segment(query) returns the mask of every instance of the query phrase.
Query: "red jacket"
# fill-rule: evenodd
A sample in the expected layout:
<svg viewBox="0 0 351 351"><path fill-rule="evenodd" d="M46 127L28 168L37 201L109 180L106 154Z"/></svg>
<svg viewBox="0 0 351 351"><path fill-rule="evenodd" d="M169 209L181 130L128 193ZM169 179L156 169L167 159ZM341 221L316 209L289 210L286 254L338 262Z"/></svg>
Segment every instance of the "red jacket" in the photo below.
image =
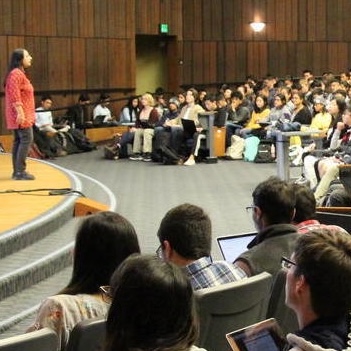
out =
<svg viewBox="0 0 351 351"><path fill-rule="evenodd" d="M5 94L5 112L7 127L9 129L29 128L34 124L35 118L35 111L34 90L32 85L29 80L21 69L15 67L8 75L6 79ZM19 125L16 123L17 113L15 106L22 106L24 112L25 120L23 124Z"/></svg>

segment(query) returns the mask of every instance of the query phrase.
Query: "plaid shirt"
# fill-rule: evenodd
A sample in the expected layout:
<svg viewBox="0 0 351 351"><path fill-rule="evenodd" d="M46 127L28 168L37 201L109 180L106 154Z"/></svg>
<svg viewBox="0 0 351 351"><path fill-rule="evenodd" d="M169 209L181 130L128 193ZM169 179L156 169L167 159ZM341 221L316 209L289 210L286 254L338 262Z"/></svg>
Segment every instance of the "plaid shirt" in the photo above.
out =
<svg viewBox="0 0 351 351"><path fill-rule="evenodd" d="M228 262L224 261L218 261L212 262L211 257L203 257L184 267L185 271L189 278L191 282L193 289L196 290L219 285L236 281L247 277L244 271L238 267Z"/></svg>

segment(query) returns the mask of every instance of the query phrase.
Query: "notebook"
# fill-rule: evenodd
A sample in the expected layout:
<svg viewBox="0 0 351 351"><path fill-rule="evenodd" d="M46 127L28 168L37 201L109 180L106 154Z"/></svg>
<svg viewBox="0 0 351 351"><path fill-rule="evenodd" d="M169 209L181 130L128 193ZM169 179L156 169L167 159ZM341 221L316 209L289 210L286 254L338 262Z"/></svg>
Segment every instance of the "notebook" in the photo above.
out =
<svg viewBox="0 0 351 351"><path fill-rule="evenodd" d="M185 119L181 119L182 124L184 132L190 135L193 135L196 131L196 126L194 121L193 120Z"/></svg>
<svg viewBox="0 0 351 351"><path fill-rule="evenodd" d="M254 238L258 234L255 232L248 232L250 233L245 233L226 236L217 237L217 242L223 257L225 261L232 262L242 253L247 250L247 246Z"/></svg>

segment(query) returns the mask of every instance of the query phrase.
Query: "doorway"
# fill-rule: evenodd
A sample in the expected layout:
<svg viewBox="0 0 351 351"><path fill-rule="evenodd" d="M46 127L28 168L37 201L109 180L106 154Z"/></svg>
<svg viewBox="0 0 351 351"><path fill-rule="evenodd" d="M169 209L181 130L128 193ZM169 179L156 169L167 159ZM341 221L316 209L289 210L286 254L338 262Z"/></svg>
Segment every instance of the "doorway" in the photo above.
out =
<svg viewBox="0 0 351 351"><path fill-rule="evenodd" d="M160 87L168 92L178 90L174 85L174 78L178 76L177 68L175 64L176 60L174 53L176 50L176 37L172 36L148 35L136 35L136 94L142 94L145 92L155 92L156 89ZM170 80L170 75L172 76Z"/></svg>

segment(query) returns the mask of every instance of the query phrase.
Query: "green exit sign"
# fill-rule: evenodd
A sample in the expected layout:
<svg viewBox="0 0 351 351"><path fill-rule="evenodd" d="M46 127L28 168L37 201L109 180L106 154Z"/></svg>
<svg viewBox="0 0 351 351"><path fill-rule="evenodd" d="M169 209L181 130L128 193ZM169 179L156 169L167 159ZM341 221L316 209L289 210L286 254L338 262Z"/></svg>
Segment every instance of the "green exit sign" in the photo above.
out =
<svg viewBox="0 0 351 351"><path fill-rule="evenodd" d="M159 30L160 34L168 34L169 32L169 25L165 23L161 23L160 25L159 23Z"/></svg>

